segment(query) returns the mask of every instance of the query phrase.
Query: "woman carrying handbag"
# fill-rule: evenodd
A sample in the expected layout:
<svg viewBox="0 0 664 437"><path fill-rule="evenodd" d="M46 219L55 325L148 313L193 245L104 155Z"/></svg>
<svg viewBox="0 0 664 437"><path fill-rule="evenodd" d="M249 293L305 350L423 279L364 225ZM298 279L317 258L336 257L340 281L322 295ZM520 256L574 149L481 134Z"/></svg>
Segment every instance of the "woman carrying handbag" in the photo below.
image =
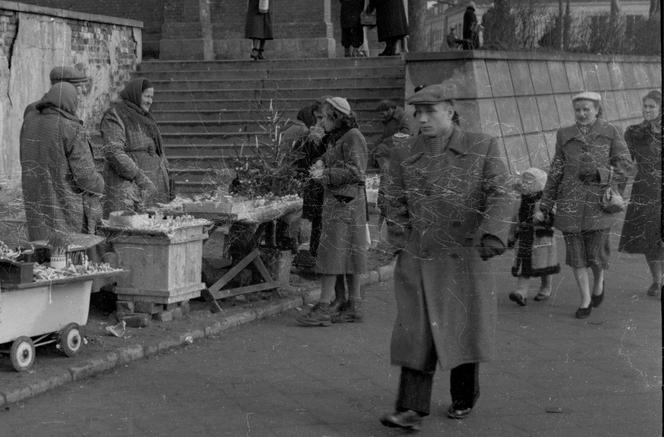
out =
<svg viewBox="0 0 664 437"><path fill-rule="evenodd" d="M245 31L245 37L252 40L252 47L250 55L251 59L255 60L264 59L263 54L266 40L273 40L273 34L271 14L274 0L248 0Z"/></svg>

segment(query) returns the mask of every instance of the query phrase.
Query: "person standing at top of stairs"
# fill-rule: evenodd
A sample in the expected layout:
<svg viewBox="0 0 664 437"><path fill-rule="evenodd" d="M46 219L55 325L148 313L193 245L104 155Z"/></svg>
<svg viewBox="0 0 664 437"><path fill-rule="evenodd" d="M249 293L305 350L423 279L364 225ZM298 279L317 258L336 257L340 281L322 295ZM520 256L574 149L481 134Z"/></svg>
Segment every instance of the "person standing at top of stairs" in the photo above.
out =
<svg viewBox="0 0 664 437"><path fill-rule="evenodd" d="M269 0L248 0L245 31L245 37L252 40L252 48L250 57L254 60L264 59L263 54L266 40L272 40L273 38L271 7Z"/></svg>

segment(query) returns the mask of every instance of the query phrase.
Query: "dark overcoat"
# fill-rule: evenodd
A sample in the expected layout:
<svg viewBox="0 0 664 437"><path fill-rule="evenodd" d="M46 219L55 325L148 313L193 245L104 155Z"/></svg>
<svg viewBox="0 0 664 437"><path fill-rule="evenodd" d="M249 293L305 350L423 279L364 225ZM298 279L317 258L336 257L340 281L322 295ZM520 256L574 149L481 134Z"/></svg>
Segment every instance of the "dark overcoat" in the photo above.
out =
<svg viewBox="0 0 664 437"><path fill-rule="evenodd" d="M497 305L495 277L497 269L493 260L482 261L476 248L484 235L495 236L506 244L515 197L506 187L508 175L505 161L494 138L482 134L466 133L456 126L443 155L434 153L428 145L425 137L419 136L394 152L386 188L388 240L399 249L394 275L394 286L397 304L397 315L391 341L391 362L395 365L425 371L434 371L436 362L428 346L433 341L441 369L450 369L463 363L487 361L493 354Z"/></svg>
<svg viewBox="0 0 664 437"><path fill-rule="evenodd" d="M340 28L351 28L356 27L361 25L360 17L362 12L364 8L364 0L340 0L341 5L340 12Z"/></svg>
<svg viewBox="0 0 664 437"><path fill-rule="evenodd" d="M403 0L370 0L369 4L367 8L368 12L376 11L376 20L378 40L383 42L389 40L402 38L408 35L408 23L403 3Z"/></svg>
<svg viewBox="0 0 664 437"><path fill-rule="evenodd" d="M603 119L597 119L588 135L582 135L576 124L558 130L555 151L541 203L543 207L551 210L555 204L556 212L553 226L566 233L578 233L582 231L608 229L612 227L619 218L619 214L604 213L600 205L600 199L609 181L609 175L613 173L613 181L620 189L624 188L625 180L634 173L634 166L624 140L617 128ZM599 175L598 181L584 182L578 177L581 161L589 158Z"/></svg>
<svg viewBox="0 0 664 437"><path fill-rule="evenodd" d="M43 109L27 111L20 135L20 157L22 172L22 186L28 230L28 237L31 241L48 239L52 232L79 233L87 231L84 221L84 195L101 196L104 191L104 182L102 176L97 172L86 133L80 121L74 116L54 107L48 107Z"/></svg>
<svg viewBox="0 0 664 437"><path fill-rule="evenodd" d="M366 233L367 215L366 198L364 182L367 163L367 148L365 138L358 129L352 128L340 137L322 157L325 167L324 175L321 181L324 187L324 193L322 213L322 232L316 260L315 271L325 274L358 274L366 272L368 243Z"/></svg>
<svg viewBox="0 0 664 437"><path fill-rule="evenodd" d="M656 249L661 243L661 188L662 180L661 163L662 139L661 134L653 132L648 122L629 126L625 133L625 140L638 169L632 188L630 203L626 213L619 246L619 250L629 253L646 253Z"/></svg>
<svg viewBox="0 0 664 437"><path fill-rule="evenodd" d="M124 123L115 109L111 108L104 114L100 126L103 142L103 148L106 161L104 172L104 178L106 182L106 188L104 208L104 215L108 216L111 211L127 209L134 201L139 200L139 189L135 182L138 173L142 173L152 181L156 188L156 192L148 199L143 199L147 207L159 202L164 203L170 201L170 186L167 160L162 151L157 150L157 145L152 137L140 127L133 129Z"/></svg>
<svg viewBox="0 0 664 437"><path fill-rule="evenodd" d="M259 13L259 0L248 0L247 7L245 30L245 38L252 39L273 40L272 15L272 11L274 0L270 0L269 11L266 13Z"/></svg>

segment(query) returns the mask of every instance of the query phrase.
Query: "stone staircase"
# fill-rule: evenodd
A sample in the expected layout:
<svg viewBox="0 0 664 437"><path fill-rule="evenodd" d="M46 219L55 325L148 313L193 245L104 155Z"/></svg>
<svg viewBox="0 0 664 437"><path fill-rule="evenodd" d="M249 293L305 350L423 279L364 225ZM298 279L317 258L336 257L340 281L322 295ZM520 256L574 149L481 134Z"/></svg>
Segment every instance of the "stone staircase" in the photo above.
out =
<svg viewBox="0 0 664 437"><path fill-rule="evenodd" d="M392 99L401 104L404 97L404 64L400 57L377 58L350 58L292 59L256 61L146 61L141 64L138 74L148 78L155 85L155 96L152 110L162 132L171 173L179 193L197 193L213 187L222 174L227 174L228 163L239 154L251 153L256 143L269 142L269 124L266 119L275 111L281 114L282 120L295 119L298 110L324 95L346 96L357 115L361 130L370 142L382 129L378 114L373 110L380 99Z"/></svg>

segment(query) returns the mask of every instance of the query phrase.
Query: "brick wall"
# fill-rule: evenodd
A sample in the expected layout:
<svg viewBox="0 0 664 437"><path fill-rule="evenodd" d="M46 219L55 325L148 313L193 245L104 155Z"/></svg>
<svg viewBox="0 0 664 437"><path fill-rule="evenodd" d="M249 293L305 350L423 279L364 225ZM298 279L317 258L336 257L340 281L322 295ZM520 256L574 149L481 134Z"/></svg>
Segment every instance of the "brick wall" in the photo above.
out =
<svg viewBox="0 0 664 437"><path fill-rule="evenodd" d="M19 151L19 135L24 108L30 103L40 98L50 87L49 72L56 65L81 65L92 80L88 92L79 104L79 115L90 132L95 135L102 114L134 71L140 61L141 31L138 23L89 15L0 1L0 142L0 187L18 186L20 178Z"/></svg>
<svg viewBox="0 0 664 437"><path fill-rule="evenodd" d="M502 143L512 171L521 171L531 166L547 168L553 156L557 128L575 123L571 96L583 90L598 91L603 97L602 105L605 118L622 130L642 120L641 99L649 90L661 88L661 58L653 57L581 55L573 54L474 51L470 52L421 53L409 54L406 59L406 95L410 95L414 87L420 84L434 84L452 78L457 82L461 94L456 103L462 126L472 131L483 132L499 138Z"/></svg>

